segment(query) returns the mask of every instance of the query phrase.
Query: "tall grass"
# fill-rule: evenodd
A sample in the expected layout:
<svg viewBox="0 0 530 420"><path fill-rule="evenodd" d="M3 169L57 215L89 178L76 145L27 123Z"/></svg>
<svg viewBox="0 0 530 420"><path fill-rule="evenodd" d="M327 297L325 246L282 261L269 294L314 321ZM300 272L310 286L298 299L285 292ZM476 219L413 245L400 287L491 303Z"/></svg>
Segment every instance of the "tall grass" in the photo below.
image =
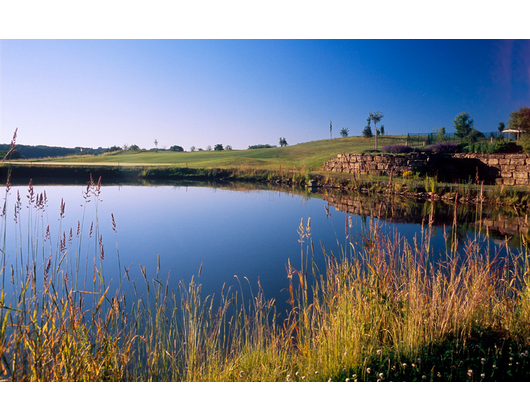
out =
<svg viewBox="0 0 530 420"><path fill-rule="evenodd" d="M373 219L367 231L357 237L352 235L352 218L348 219L345 228L346 241L337 255L323 248L314 250L310 219L299 225L300 258L289 255L286 285L290 289L292 309L286 319L278 320L273 300L265 300L260 286L255 295L243 296L242 289L220 290L220 296L201 296L200 275L172 290L158 269L154 279L142 268L141 285L125 266L123 280L112 292L102 269L106 251L100 233L97 205L100 185L90 182L84 195L86 208L93 206L96 218L89 225L84 212L76 232L51 232L44 219L47 213L45 195L33 199L31 184L27 190L27 231L21 225L24 205L21 198L15 228L18 253L14 262L6 258L8 215L2 214L2 289L0 303L0 380L12 381L261 381L514 380L529 379L530 317L529 259L526 247L521 253L502 249L487 253L479 236L457 247L456 219L446 238L449 245L444 256L434 256L430 245L432 218L412 244L395 232L384 233ZM314 259L316 251L324 253L325 265L319 268ZM112 218L118 256L118 223ZM68 210L62 202L59 218ZM8 184L5 197L12 192Z"/></svg>

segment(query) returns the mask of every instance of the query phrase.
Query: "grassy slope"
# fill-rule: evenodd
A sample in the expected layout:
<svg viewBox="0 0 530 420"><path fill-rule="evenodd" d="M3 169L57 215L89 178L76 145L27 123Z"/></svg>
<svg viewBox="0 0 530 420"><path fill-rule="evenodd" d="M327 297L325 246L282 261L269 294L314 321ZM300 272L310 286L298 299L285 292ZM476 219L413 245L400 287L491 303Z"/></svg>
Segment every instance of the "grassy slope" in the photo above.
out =
<svg viewBox="0 0 530 420"><path fill-rule="evenodd" d="M373 139L366 139L362 137L349 137L315 141L280 148L258 149L247 150L186 152L182 153L165 151L151 152L123 152L94 156L59 158L45 161L67 164L98 165L133 165L137 166L169 164L181 167L198 168L239 168L250 167L254 168L278 170L281 166L285 169L294 166L311 170L318 170L326 161L340 153L355 153L373 148ZM379 147L388 144L404 143L404 136L385 136L378 139Z"/></svg>

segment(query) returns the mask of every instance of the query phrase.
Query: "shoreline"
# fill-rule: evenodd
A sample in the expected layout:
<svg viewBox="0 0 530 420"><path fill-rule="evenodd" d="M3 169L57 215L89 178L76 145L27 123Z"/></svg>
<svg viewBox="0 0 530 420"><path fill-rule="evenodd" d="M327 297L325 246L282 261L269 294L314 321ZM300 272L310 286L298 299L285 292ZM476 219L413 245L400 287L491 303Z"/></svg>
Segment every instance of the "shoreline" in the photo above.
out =
<svg viewBox="0 0 530 420"><path fill-rule="evenodd" d="M7 182L9 175L11 185L27 185L31 179L34 185L60 185L66 183L73 185L85 185L90 182L90 177L96 182L100 177L106 185L127 183L141 185L169 181L216 181L251 182L314 190L325 190L340 191L344 193L354 192L368 194L400 196L410 200L454 202L470 204L486 204L492 206L509 206L524 210L530 207L528 189L520 186L493 186L474 183L462 184L450 184L438 183L435 178L411 179L380 177L375 178L368 176L360 177L350 174L325 173L321 171L275 171L258 169L246 170L219 168L184 168L167 165L161 166L143 166L79 165L19 164L12 162L0 165L0 177Z"/></svg>

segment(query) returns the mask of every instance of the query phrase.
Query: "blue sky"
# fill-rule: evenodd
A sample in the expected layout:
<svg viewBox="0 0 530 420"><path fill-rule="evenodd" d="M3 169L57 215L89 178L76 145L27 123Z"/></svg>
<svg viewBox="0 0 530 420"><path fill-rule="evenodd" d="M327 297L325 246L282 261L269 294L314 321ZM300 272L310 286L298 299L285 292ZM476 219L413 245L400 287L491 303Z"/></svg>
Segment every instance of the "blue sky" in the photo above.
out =
<svg viewBox="0 0 530 420"><path fill-rule="evenodd" d="M530 102L530 40L223 40L2 40L0 45L1 127L2 143L9 143L14 130L18 126L20 144L93 147L132 144L151 149L156 138L160 147L183 146L187 151L192 146L205 148L220 143L238 149L261 143L277 144L281 136L291 144L329 138L329 122L333 122L333 136L338 138L341 127L347 127L351 135L360 135L370 111L379 110L385 115L381 122L389 134L427 132L442 126L453 132L452 121L459 112L468 112L480 131L496 130L499 122L507 122L509 113Z"/></svg>

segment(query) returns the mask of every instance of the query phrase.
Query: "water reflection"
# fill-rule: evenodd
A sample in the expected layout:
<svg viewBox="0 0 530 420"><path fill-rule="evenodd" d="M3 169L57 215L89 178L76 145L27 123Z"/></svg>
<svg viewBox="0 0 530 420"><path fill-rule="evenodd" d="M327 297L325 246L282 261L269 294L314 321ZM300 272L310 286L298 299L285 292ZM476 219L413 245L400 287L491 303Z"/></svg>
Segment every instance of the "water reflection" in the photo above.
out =
<svg viewBox="0 0 530 420"><path fill-rule="evenodd" d="M352 193L348 194L330 191L324 191L321 196L330 205L342 212L363 217L374 217L380 220L392 223L417 224L426 224L430 223L435 227L445 226L449 228L453 226L455 218L457 222L457 237L462 239L471 233L487 235L496 240L508 240L510 245L514 247L521 247L524 241L530 240L528 221L528 213L514 207L477 205L458 202L455 209L455 201L421 201L409 199L398 195L391 195Z"/></svg>
<svg viewBox="0 0 530 420"><path fill-rule="evenodd" d="M79 278L78 287L87 287L96 275L91 269L100 252L98 242L104 243L104 259L99 268L112 295L121 283L123 289L131 288L132 281L139 296L145 293L144 273L148 280L157 277L174 289L180 281L189 282L192 278L203 285L203 295L219 295L223 284L250 298L249 283L255 292L259 281L267 298L275 298L278 312L285 313L289 308L287 269L288 259L297 270L309 251L309 240L300 245L297 229L302 218L306 221L311 217L311 237L314 241L316 268L324 268L325 262L319 245L336 254L349 247L349 241L364 232L372 219L382 221L382 231L390 234L395 230L409 241L422 235L422 229L430 220L435 231L430 245L441 254L448 245L444 231L451 229L455 212L454 203L418 202L395 196L368 195L322 191L314 193L308 190L287 187L210 181L201 183L174 183L170 185L102 185L99 196L83 197L85 187L58 185L34 186L34 194L46 193L47 209L36 211L29 202L27 187L20 186L12 187L4 202L6 209L2 234L6 238L3 248L6 267L14 267L14 271L23 272L25 266L34 261L37 270L44 271L47 257L45 251L64 241L73 267L70 279ZM457 236L463 241L465 237L489 229L489 235L503 240L508 234L511 246L519 246L528 231L526 214L510 214L511 209L501 208L492 209L472 207L458 204L456 211L458 223ZM23 204L15 224L12 215L19 195ZM3 270L6 291L9 285L9 270ZM60 217L61 201L65 206L64 217ZM352 226L348 226L348 216L352 216Z"/></svg>

